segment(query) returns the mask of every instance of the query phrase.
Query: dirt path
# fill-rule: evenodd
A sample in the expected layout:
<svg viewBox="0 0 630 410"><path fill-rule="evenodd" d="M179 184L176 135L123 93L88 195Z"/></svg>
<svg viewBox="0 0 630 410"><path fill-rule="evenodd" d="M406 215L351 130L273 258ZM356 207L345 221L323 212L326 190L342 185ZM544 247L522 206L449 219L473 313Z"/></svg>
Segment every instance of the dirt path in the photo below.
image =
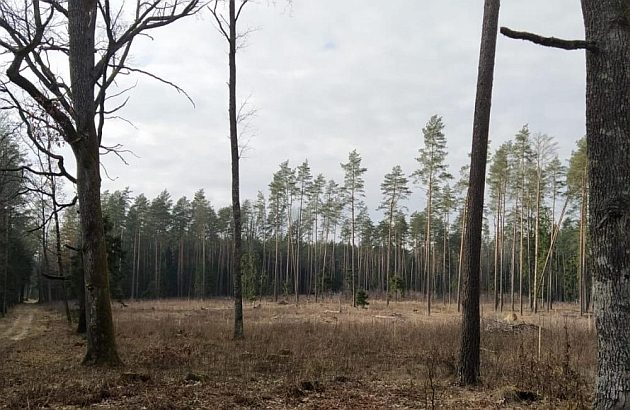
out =
<svg viewBox="0 0 630 410"><path fill-rule="evenodd" d="M37 326L34 319L36 314L41 316L44 311L42 308L34 304L25 303L14 307L7 317L0 320L0 343L10 341L19 341L25 339L26 337L36 335L41 333L41 326Z"/></svg>

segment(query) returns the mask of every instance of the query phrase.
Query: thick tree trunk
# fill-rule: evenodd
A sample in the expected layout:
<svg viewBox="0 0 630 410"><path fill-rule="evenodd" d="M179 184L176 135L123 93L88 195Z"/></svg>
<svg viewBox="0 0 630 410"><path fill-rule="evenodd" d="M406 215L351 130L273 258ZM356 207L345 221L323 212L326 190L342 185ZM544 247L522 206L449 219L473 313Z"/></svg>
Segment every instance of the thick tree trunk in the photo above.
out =
<svg viewBox="0 0 630 410"><path fill-rule="evenodd" d="M485 0L476 97L473 131L470 174L468 196L468 212L465 232L463 268L464 273L463 314L458 374L459 382L465 385L477 384L479 378L480 360L480 341L479 282L482 223L489 128L496 43L500 0Z"/></svg>
<svg viewBox="0 0 630 410"><path fill-rule="evenodd" d="M77 189L79 202L86 297L87 351L84 360L84 364L99 364L116 365L120 363L116 348L110 301L107 260L100 197L101 180L100 175L99 142L94 121L95 113L93 68L94 70L94 38L97 10L95 1L70 1L68 5L69 18L68 18L70 74L72 87L72 96L77 137L72 143L77 165Z"/></svg>
<svg viewBox="0 0 630 410"><path fill-rule="evenodd" d="M87 352L84 360L84 364L103 364L114 365L120 362L116 351L116 347L110 301L107 260L103 229L100 199L100 180L98 158L98 145L92 151L88 151L81 148L77 149L77 184L80 207L80 213L82 229L82 246L85 288L85 306L87 338Z"/></svg>
<svg viewBox="0 0 630 410"><path fill-rule="evenodd" d="M630 321L630 195L628 189L630 185L630 112L627 107L630 101L630 2L626 0L582 0L582 5L587 41L596 42L597 52L587 52L586 120L590 194L589 201L589 231L591 243L595 313L598 338L598 369L595 405L596 409L625 409L630 408Z"/></svg>

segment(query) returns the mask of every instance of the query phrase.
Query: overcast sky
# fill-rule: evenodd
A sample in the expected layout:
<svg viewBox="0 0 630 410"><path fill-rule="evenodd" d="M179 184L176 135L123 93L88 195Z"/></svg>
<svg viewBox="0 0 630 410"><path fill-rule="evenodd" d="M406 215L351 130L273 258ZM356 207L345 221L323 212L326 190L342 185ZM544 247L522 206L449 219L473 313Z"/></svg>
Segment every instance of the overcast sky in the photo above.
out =
<svg viewBox="0 0 630 410"><path fill-rule="evenodd" d="M246 6L240 24L241 29L256 28L237 55L239 100L247 99L256 113L240 140L248 146L241 164L242 198L254 199L258 190L265 192L273 174L284 159L295 167L307 157L313 171L342 182L341 162L345 162L349 151L356 148L368 170L365 175L367 203L373 212L380 200L380 184L385 174L398 163L408 175L416 168L417 151L422 145L421 130L433 113L444 117L451 169L454 175L469 158L483 0L294 0L290 9L280 0L273 7L263 0ZM140 39L132 53L135 65L180 85L194 101L195 107L175 90L144 76L131 80L138 83L122 115L136 127L120 121L108 123L103 141L107 145L122 144L139 157L127 155L128 166L111 155L103 159L112 181L103 175L103 189L115 190L129 186L134 194L145 193L150 199L166 188L175 199L203 188L214 206L228 206L230 198L230 178L227 100L227 45L206 13L153 32L154 40ZM577 139L585 133L584 106L585 73L583 52L549 49L499 36L498 42L490 136L494 147L511 137L527 122L531 131L555 136L561 156L567 159ZM511 28L572 39L584 38L579 0L503 0L499 23ZM417 188L408 209L421 208L423 200Z"/></svg>

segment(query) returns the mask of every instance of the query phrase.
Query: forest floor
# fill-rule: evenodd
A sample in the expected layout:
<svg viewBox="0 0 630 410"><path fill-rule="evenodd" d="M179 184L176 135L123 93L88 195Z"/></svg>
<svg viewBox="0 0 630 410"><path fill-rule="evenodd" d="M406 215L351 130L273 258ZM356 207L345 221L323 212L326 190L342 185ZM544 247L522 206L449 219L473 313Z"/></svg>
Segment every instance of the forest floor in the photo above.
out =
<svg viewBox="0 0 630 410"><path fill-rule="evenodd" d="M455 307L436 302L429 317L425 305L416 301L386 302L373 300L367 309L353 308L333 298L317 303L302 298L299 303L266 301L245 307L245 341L232 341L232 301L225 299L205 300L161 300L115 303L113 307L118 348L124 366L116 368L96 368L81 366L86 341L68 325L58 306L25 304L14 307L7 317L0 319L0 408L207 409L269 408L334 409L443 408L451 409L542 408L588 408L592 395L596 358L595 334L590 317L580 316L575 305L556 305L551 312L513 317L508 312L496 313L491 305L484 305L482 327L482 383L476 388L461 388L454 383L460 320Z"/></svg>

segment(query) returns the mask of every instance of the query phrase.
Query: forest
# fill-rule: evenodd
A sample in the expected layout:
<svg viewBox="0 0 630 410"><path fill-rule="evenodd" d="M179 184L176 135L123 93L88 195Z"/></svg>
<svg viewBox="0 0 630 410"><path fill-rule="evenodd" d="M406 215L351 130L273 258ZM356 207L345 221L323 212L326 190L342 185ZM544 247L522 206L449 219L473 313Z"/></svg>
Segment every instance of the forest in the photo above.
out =
<svg viewBox="0 0 630 410"><path fill-rule="evenodd" d="M280 6L247 0L147 2L37 0L23 3L11 0L0 4L0 406L4 408L402 408L627 408L630 404L630 283L628 250L630 246L630 133L629 96L630 18L628 2L583 0L584 39L567 40L499 26L500 0L479 1L481 26L474 102L448 102L472 112L472 135L464 138L448 126L453 119L437 108L415 122L424 124L413 132L414 150L398 149L383 135L381 156L368 162L355 140L327 147L328 167L315 166L321 153L295 138L302 149L287 149L270 174L265 154L252 161L258 172L243 167L257 111L241 93L250 41L259 29L247 26L247 14ZM156 33L195 19L210 25L221 45L227 88L212 101L221 100L226 116L204 118L208 123L222 122L226 133L223 173L200 171L177 133L192 133L196 124L180 121L169 153L158 153L154 178L139 182L123 175L111 178L106 156L128 165L128 156L141 159L116 138L121 122L142 133L124 114L138 84L128 83L130 77L148 78L197 106L190 94L176 82L151 71L161 67L149 57L133 58L140 40L169 43ZM493 105L493 93L506 83L494 81L505 60L499 57L515 40L586 55L585 136L573 135L569 155L566 140L526 124ZM192 158L177 157L186 174L176 187L161 183L179 150ZM298 69L282 73L293 84L313 71ZM318 52L331 52L341 45L328 38ZM464 145L469 148L464 167L454 169ZM223 190L210 183L187 188L204 179L221 179ZM158 112L150 112L154 133L161 125ZM145 149L155 154L156 142L148 137ZM337 116L350 112L340 98ZM260 68L264 74L279 77L274 69ZM206 134L194 144L212 144ZM294 107L285 106L287 118L295 114ZM309 114L326 119L325 109ZM367 93L379 80L368 79ZM375 115L386 124L385 112ZM286 1L288 11L299 5ZM497 49L499 34L506 41Z"/></svg>
<svg viewBox="0 0 630 410"><path fill-rule="evenodd" d="M462 240L468 173L464 167L456 178L449 172L447 142L440 116L432 116L422 131L416 171L406 175L397 164L384 176L380 187L364 187L363 174L367 171L358 152L352 151L341 165L346 178L338 183L312 171L307 160L292 168L288 160L280 164L267 188L260 191L257 198L243 200L242 208L244 250L242 264L246 299L253 300L271 296L274 300L343 292L349 300L361 290L374 297L404 297L405 291L423 299L430 310L431 301L460 304ZM586 208L588 197L585 138L579 140L570 158L560 161L552 138L523 127L511 140L496 148L490 157L483 243L482 292L493 297L496 310L550 309L554 302L578 302L582 312L590 310L590 280L586 266ZM172 198L166 189L153 199L127 190L102 193L112 296L121 300L171 297L200 298L232 295L231 256L231 208L214 208L202 188L188 198ZM32 235L14 243L26 248L32 269L21 270L12 267L23 266L21 256L9 269L6 297L10 303L25 297L42 300L60 300L64 290L56 277L64 275L64 265L73 275L71 298L76 298L81 265L76 249L81 247L76 205L58 209L51 197L34 194L21 197L2 219L26 231L32 230ZM16 190L49 192L60 181L51 176L40 180L41 186L29 187L16 174L5 173L16 180ZM410 211L404 203L414 188L426 193L426 208ZM366 189L380 189L381 201L378 209L368 210L363 201ZM383 211L381 220L373 220L377 210ZM16 138L7 134L7 142Z"/></svg>

